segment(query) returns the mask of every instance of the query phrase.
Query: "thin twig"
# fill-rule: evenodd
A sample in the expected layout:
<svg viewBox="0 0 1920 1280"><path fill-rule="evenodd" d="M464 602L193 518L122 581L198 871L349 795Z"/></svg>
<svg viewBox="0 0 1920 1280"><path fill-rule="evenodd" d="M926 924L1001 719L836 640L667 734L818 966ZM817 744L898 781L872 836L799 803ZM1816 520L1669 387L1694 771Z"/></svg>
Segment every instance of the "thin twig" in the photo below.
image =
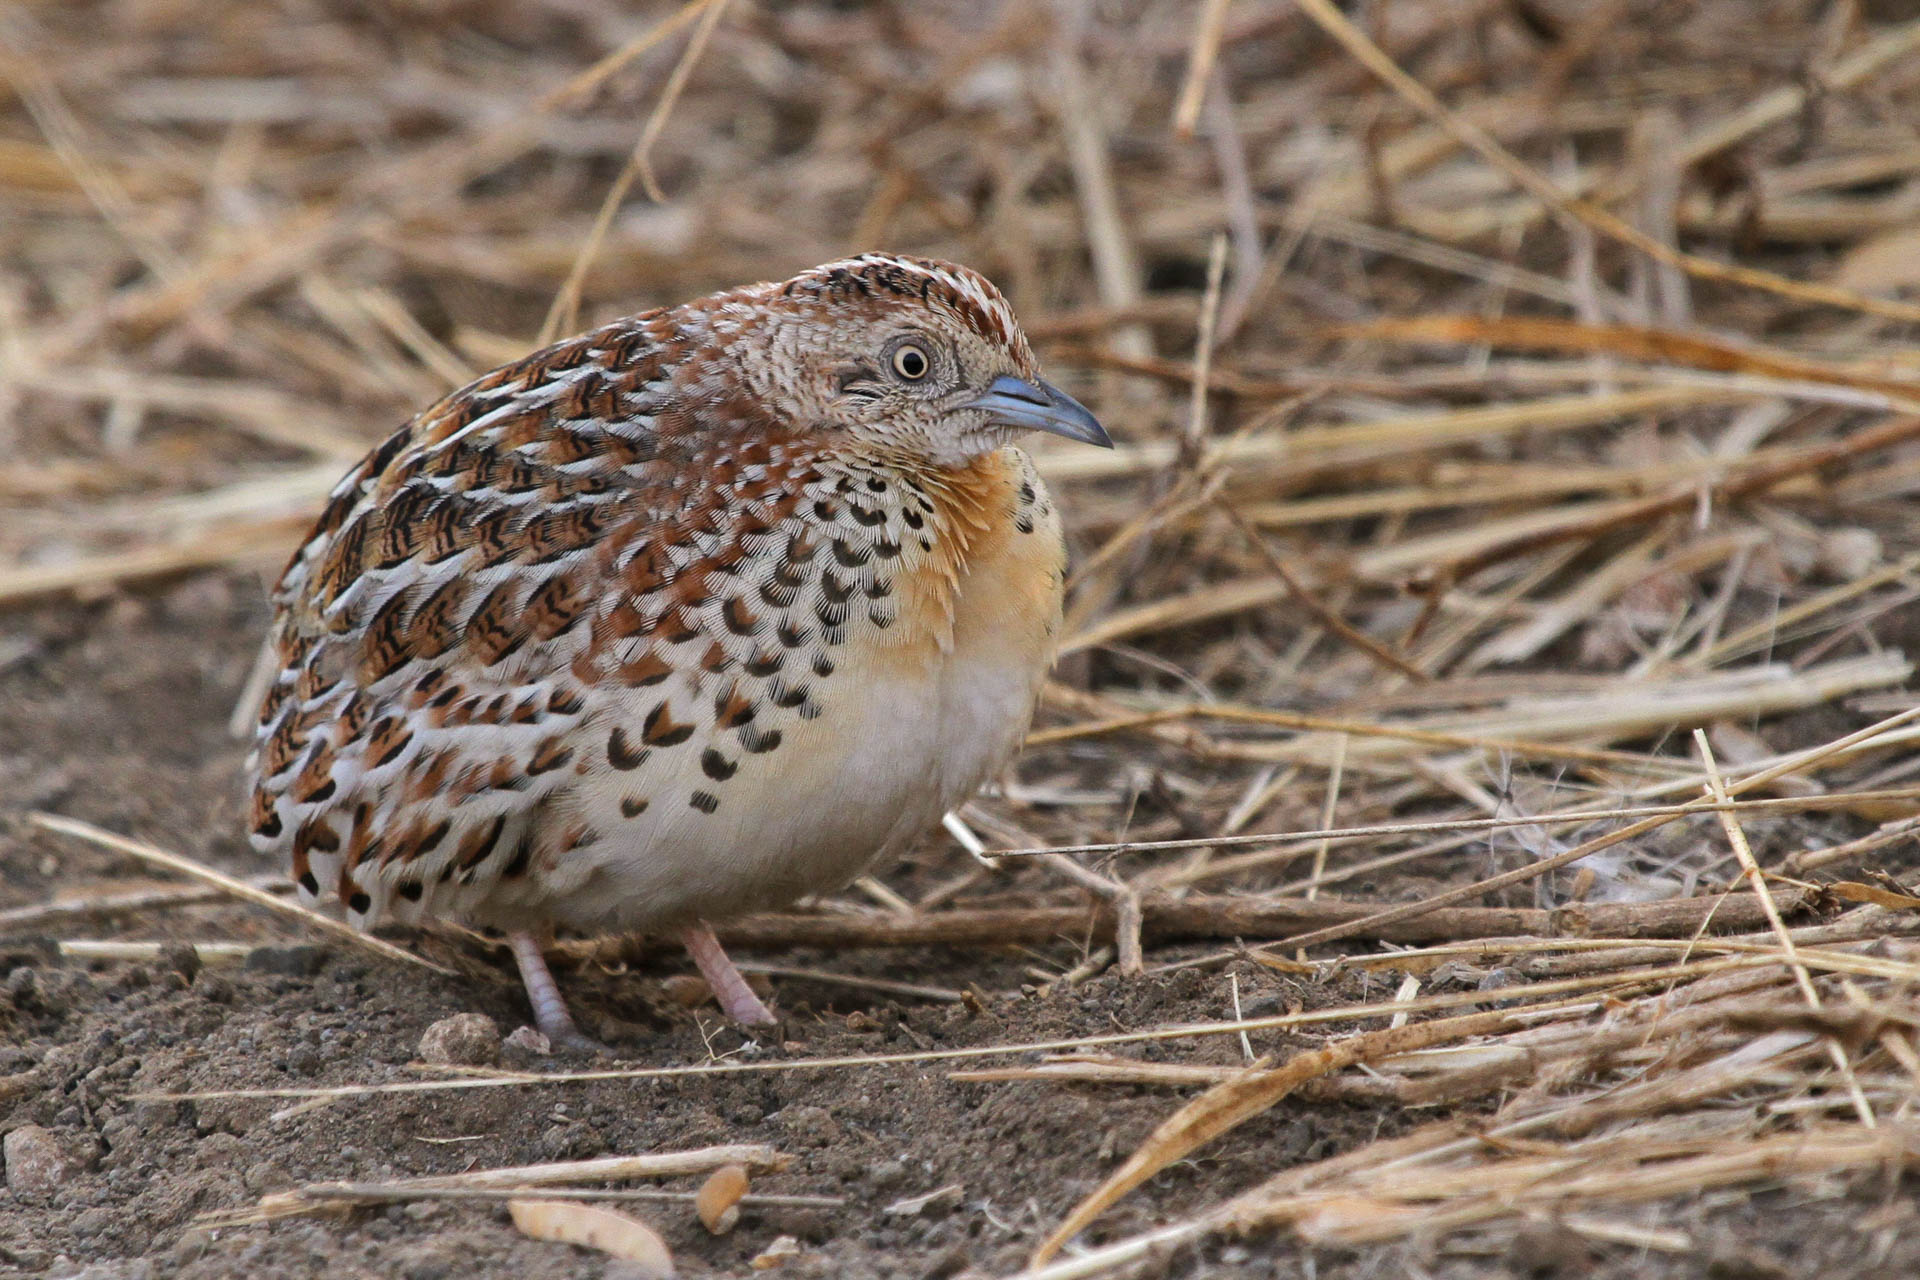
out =
<svg viewBox="0 0 1920 1280"><path fill-rule="evenodd" d="M1195 30L1185 76L1173 116L1174 134L1183 140L1191 138L1196 126L1223 36L1229 0L1204 0Z"/></svg>
<svg viewBox="0 0 1920 1280"><path fill-rule="evenodd" d="M1431 677L1408 660L1346 621L1317 597L1293 572L1283 559L1272 550L1261 533L1223 497L1215 503L1228 517L1273 573L1281 579L1293 599L1309 610L1318 622L1383 666L1419 682L1429 681Z"/></svg>
<svg viewBox="0 0 1920 1280"><path fill-rule="evenodd" d="M1119 854L1272 844L1298 845L1304 848L1317 841L1372 839L1393 836L1492 831L1528 826L1552 827L1587 824L1598 821L1660 817L1681 817L1722 811L1753 812L1840 809L1875 803L1911 800L1920 795L1920 788L1909 787L1862 792L1825 793L1708 803L1687 802L1602 809L1577 809L1544 814L1366 825L1146 841L1122 841L983 851L981 857L992 859L1041 856L1051 854Z"/></svg>
<svg viewBox="0 0 1920 1280"><path fill-rule="evenodd" d="M798 1071L858 1069L1043 1053L1264 1031L1459 1008L1485 1001L1485 993L1468 991L1433 994L1408 1002L1342 1006L1246 1019L1043 1041L873 1055L850 1055L811 1059L720 1061L673 1067L610 1068L597 1070L482 1076L331 1086L224 1089L180 1092L141 1091L126 1095L132 1101L193 1101L219 1098L326 1099L575 1084L614 1080L675 1079ZM1536 1014L1577 1006L1591 1007L1594 992L1667 988L1673 982L1715 974L1780 966L1777 955L1712 959L1628 973L1575 977L1502 988L1500 1000L1542 999L1529 1009Z"/></svg>
<svg viewBox="0 0 1920 1280"><path fill-rule="evenodd" d="M1351 925L1335 926L1284 939L1283 946L1302 947L1353 936L1355 930L1375 929L1413 919L1429 911L1532 879L1674 821L1680 814L1648 818L1514 870L1424 898L1419 901L1377 912ZM1920 714L1919 706L1827 744L1817 751L1750 775L1728 788L1729 795L1751 789L1775 779L1793 774L1824 754L1833 754ZM1682 808L1683 812L1695 812L1719 802L1707 797Z"/></svg>
<svg viewBox="0 0 1920 1280"><path fill-rule="evenodd" d="M1821 1010L1822 1002L1805 965L1799 961L1793 939L1781 918L1765 877L1754 858L1743 829L1734 814L1722 808L1719 818L1744 874L1750 883L1793 974L1803 999L1812 1010ZM1824 1040L1829 1053L1847 1086L1862 1124L1870 1129L1878 1126L1872 1108L1862 1092L1844 1048L1830 1037ZM1693 735L1708 779L1707 794L1723 806L1729 797L1706 732L1697 728Z"/></svg>
<svg viewBox="0 0 1920 1280"><path fill-rule="evenodd" d="M229 895L258 905L389 960L397 960L447 976L455 976L454 971L294 902L284 899L174 853L66 817L41 812L28 813L28 822L45 830L75 838L211 884Z"/></svg>
<svg viewBox="0 0 1920 1280"><path fill-rule="evenodd" d="M640 40L630 44L591 70L581 83L594 82L657 41L666 38L697 13L701 19L629 157L601 203L563 283L550 306L534 346L544 347L575 326L586 276L622 203L636 178L642 181L644 191L657 203L665 202L650 165L650 153L702 50L730 0L690 0L682 9ZM571 83L557 92L563 97L581 86Z"/></svg>

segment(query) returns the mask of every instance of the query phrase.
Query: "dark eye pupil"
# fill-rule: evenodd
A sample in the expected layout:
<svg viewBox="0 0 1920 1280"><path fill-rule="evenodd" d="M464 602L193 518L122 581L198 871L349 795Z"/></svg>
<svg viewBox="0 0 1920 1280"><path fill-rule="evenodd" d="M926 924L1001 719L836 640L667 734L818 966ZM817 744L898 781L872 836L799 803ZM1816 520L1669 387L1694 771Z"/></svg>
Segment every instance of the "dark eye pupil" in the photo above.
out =
<svg viewBox="0 0 1920 1280"><path fill-rule="evenodd" d="M899 353L896 360L896 366L903 375L910 378L918 378L924 375L927 369L926 357L916 348L907 348Z"/></svg>

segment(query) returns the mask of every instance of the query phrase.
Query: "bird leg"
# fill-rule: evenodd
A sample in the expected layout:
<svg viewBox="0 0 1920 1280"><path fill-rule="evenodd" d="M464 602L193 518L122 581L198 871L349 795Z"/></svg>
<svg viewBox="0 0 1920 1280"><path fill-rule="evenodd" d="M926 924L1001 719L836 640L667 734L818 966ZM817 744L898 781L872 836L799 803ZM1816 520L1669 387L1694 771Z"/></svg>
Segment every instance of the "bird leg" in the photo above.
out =
<svg viewBox="0 0 1920 1280"><path fill-rule="evenodd" d="M726 954L710 926L702 922L681 930L680 939L711 988L725 1013L737 1022L752 1026L773 1025L778 1020L749 987L744 977Z"/></svg>
<svg viewBox="0 0 1920 1280"><path fill-rule="evenodd" d="M603 1051L604 1047L578 1030L543 956L541 942L530 932L520 931L507 934L507 939L522 978L534 1015L537 1028L553 1046L593 1052Z"/></svg>

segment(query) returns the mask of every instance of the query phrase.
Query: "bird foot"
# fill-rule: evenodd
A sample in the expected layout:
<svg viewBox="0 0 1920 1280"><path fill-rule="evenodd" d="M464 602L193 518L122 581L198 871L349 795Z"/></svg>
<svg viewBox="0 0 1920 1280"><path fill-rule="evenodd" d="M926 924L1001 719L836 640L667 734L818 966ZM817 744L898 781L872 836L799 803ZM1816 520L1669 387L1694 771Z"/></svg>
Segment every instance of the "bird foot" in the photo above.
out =
<svg viewBox="0 0 1920 1280"><path fill-rule="evenodd" d="M557 1028L553 1031L542 1030L555 1052L587 1057L606 1057L615 1056L611 1047L581 1032L570 1024L567 1028Z"/></svg>
<svg viewBox="0 0 1920 1280"><path fill-rule="evenodd" d="M701 922L682 930L680 938L728 1017L744 1025L762 1027L777 1025L778 1019L751 989L745 978L726 954L709 926Z"/></svg>
<svg viewBox="0 0 1920 1280"><path fill-rule="evenodd" d="M581 1054L598 1055L612 1052L606 1046L579 1031L571 1016L543 957L538 939L528 933L509 934L508 941L521 973L535 1019L536 1028L547 1040L552 1049Z"/></svg>

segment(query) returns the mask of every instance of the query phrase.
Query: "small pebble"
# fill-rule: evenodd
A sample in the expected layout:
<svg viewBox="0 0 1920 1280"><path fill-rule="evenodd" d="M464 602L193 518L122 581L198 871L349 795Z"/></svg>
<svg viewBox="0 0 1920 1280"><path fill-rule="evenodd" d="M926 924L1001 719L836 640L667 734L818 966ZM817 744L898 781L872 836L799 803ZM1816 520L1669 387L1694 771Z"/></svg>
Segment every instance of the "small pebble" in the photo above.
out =
<svg viewBox="0 0 1920 1280"><path fill-rule="evenodd" d="M521 1026L505 1038L503 1046L538 1056L549 1056L552 1051L551 1043L547 1036L530 1026Z"/></svg>
<svg viewBox="0 0 1920 1280"><path fill-rule="evenodd" d="M436 1021L425 1030L419 1045L419 1055L425 1062L448 1065L485 1066L499 1062L502 1035L490 1017L476 1013L461 1013Z"/></svg>
<svg viewBox="0 0 1920 1280"><path fill-rule="evenodd" d="M197 948L188 944L176 943L164 946L159 955L160 968L177 973L191 983L201 970L202 962Z"/></svg>
<svg viewBox="0 0 1920 1280"><path fill-rule="evenodd" d="M782 1109L773 1118L790 1136L796 1145L811 1147L831 1146L841 1140L842 1129L827 1108L813 1105L796 1105Z"/></svg>
<svg viewBox="0 0 1920 1280"><path fill-rule="evenodd" d="M781 1267L799 1256L801 1252L801 1247L796 1237L789 1235L781 1235L750 1261L749 1265L753 1270L760 1271L769 1270Z"/></svg>
<svg viewBox="0 0 1920 1280"><path fill-rule="evenodd" d="M62 1004L53 985L43 979L37 970L28 966L21 966L12 970L7 979L6 991L13 1004L19 1008L46 1013L63 1013Z"/></svg>
<svg viewBox="0 0 1920 1280"><path fill-rule="evenodd" d="M9 1189L16 1197L47 1198L63 1186L70 1171L70 1166L63 1148L51 1132L39 1126L27 1125L10 1130L0 1142L0 1154L4 1155L6 1182Z"/></svg>
<svg viewBox="0 0 1920 1280"><path fill-rule="evenodd" d="M212 1244L213 1238L210 1232L205 1228L195 1226L187 1228L176 1242L172 1251L172 1261L177 1266L195 1261L205 1253Z"/></svg>

